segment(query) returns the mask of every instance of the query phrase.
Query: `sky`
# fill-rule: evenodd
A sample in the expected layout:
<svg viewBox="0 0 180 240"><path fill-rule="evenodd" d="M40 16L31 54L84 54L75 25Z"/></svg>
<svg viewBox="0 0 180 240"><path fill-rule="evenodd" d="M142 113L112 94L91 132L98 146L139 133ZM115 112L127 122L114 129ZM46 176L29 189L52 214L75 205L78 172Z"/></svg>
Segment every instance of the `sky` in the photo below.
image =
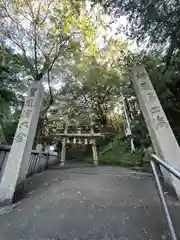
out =
<svg viewBox="0 0 180 240"><path fill-rule="evenodd" d="M126 35L122 32L117 35L116 35L118 27L121 25L122 26L126 26L127 22L127 20L125 16L120 17L117 21L118 22L114 22L109 25L110 28L108 33L109 37L114 37L115 39L118 35L119 38L119 36L124 40L126 39ZM99 37L96 41L97 47L101 48L104 44L104 41L102 37ZM110 20L110 17L108 16L106 16L107 20L111 21Z"/></svg>

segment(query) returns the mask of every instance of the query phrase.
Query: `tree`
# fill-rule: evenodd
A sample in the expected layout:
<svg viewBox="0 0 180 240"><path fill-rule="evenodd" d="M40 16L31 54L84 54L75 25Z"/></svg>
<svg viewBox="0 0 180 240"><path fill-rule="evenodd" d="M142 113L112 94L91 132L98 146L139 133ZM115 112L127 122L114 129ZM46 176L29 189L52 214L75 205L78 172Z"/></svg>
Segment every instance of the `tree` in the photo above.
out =
<svg viewBox="0 0 180 240"><path fill-rule="evenodd" d="M1 61L0 70L0 124L2 141L0 142L8 142L11 125L12 123L14 127L15 126L17 125L17 121L20 115L20 111L22 106L22 103L24 99L22 95L26 91L26 87L24 83L20 78L21 74L21 66L20 66L15 62L16 56L11 49L9 49L1 47L0 50L0 57ZM14 130L11 134L12 136L14 135L15 129ZM8 127L7 129L7 125L8 123Z"/></svg>
<svg viewBox="0 0 180 240"><path fill-rule="evenodd" d="M10 44L22 54L22 58L19 59L25 67L29 75L36 81L40 80L47 72L51 70L57 59L68 51L66 50L74 47L74 41L72 41L72 36L74 35L74 31L70 32L68 24L72 21L75 13L72 5L69 0L62 3L55 1L36 1L26 0L21 4L17 1L11 4L3 1L1 5L2 15L1 19L2 29L2 35Z"/></svg>
<svg viewBox="0 0 180 240"><path fill-rule="evenodd" d="M141 44L143 44L147 47L157 50L161 52L166 52L166 68L168 67L171 61L179 50L180 42L180 18L179 14L180 10L180 6L179 1L175 0L171 1L163 0L158 1L134 0L125 0L127 1L120 0L100 1L96 0L93 2L100 2L104 6L106 10L112 14L115 14L117 20L119 16L126 16L128 21L127 29L126 27L125 31L126 35L136 40Z"/></svg>
<svg viewBox="0 0 180 240"><path fill-rule="evenodd" d="M124 75L126 71L125 67L126 65L126 51L127 43L119 40L114 40L111 38L106 38L104 45L99 48L87 52L84 57L84 52L80 52L75 58L75 61L72 60L68 67L66 67L66 75L63 82L62 88L58 91L54 97L54 102L52 106L52 111L50 111L44 132L46 136L50 135L52 132L56 132L63 128L63 115L68 113L70 119L74 121L74 125L90 125L90 113L92 116L94 121L97 125L107 127L108 124L112 124L112 127L117 129L120 127L115 123L115 119L119 122L119 118L115 118L114 110L115 108L119 108L120 94L120 88L123 84L124 80Z"/></svg>
<svg viewBox="0 0 180 240"><path fill-rule="evenodd" d="M172 1L162 1L130 0L123 1L119 0L111 0L109 1L94 1L95 3L100 2L108 12L115 16L116 16L117 21L119 16L126 16L127 20L127 25L125 29L125 34L132 39L137 41L143 50L141 52L141 57L138 57L141 63L145 64L146 69L148 72L151 80L159 97L171 125L178 140L179 141L180 124L177 120L179 117L179 109L180 101L179 97L180 83L180 73L179 69L180 63L179 59L180 53L179 49L180 43L180 18L179 14L180 10L180 6L179 1L174 0Z"/></svg>
<svg viewBox="0 0 180 240"><path fill-rule="evenodd" d="M42 109L38 126L38 132L41 132L43 122L46 117L46 114L53 101L52 81L51 83L50 73L53 68L59 68L59 72L66 72L66 67L71 61L72 56L75 56L80 49L85 52L95 48L93 41L95 36L96 28L93 22L86 11L84 3L79 4L69 0L60 1L56 0L51 1L47 0L35 1L37 0L27 0L23 1L14 1L10 4L3 0L0 6L2 14L0 19L2 27L1 32L3 45L12 47L16 53L16 62L24 67L24 69L28 78L37 81L41 80L46 74L49 90L49 94L46 94L47 99L44 101L45 105Z"/></svg>

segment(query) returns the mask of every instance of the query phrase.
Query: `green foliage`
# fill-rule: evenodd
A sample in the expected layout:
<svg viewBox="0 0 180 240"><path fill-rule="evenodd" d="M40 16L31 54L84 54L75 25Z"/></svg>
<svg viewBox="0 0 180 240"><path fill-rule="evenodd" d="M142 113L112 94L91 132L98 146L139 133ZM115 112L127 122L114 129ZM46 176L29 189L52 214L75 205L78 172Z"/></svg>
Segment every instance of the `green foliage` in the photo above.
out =
<svg viewBox="0 0 180 240"><path fill-rule="evenodd" d="M122 136L122 135L119 134L115 137L109 142L108 143L100 152L99 155L99 163L101 164L112 165L116 165L126 167L130 167L139 166L141 162L141 155L139 151L134 152L136 153L131 153L130 150L130 144L128 139L124 139Z"/></svg>
<svg viewBox="0 0 180 240"><path fill-rule="evenodd" d="M14 103L16 100L16 96L14 92L8 89L2 88L0 88L0 103L2 106L3 102L8 102L10 104Z"/></svg>
<svg viewBox="0 0 180 240"><path fill-rule="evenodd" d="M165 1L156 2L152 1L147 5L145 0L139 2L130 0L122 1L106 1L105 6L113 15L118 8L121 14L126 15L129 21L129 36L142 42L146 40L155 47L152 52L145 49L139 54L132 54L129 50L129 44L118 36L110 36L109 31L110 21L106 20L102 8L96 6L89 11L86 7L86 2L66 0L60 1L43 0L34 5L32 1L15 0L12 5L1 4L0 9L3 13L0 19L2 26L1 33L3 37L0 52L0 121L1 133L5 136L6 140L10 145L16 128L23 101L23 95L26 91L26 84L22 83L22 79L28 79L41 80L46 73L56 69L61 73L53 75L60 87L52 88L53 82L49 79L48 84L50 92L46 93L41 115L38 126L38 131L41 136L40 140L50 144L53 142L52 133L58 133L62 127L64 115L68 113L71 120L72 125L90 124L90 113L94 122L105 129L110 125L112 135L98 141L99 158L100 164L108 164L129 167L142 165L141 153L143 148L151 144L148 132L137 102L137 98L132 87L128 74L132 66L140 63L145 65L147 70L178 140L180 143L180 125L178 119L180 119L180 73L179 69L180 63L179 6L176 5L176 1L169 2ZM128 107L128 114L131 122L132 132L136 149L135 153L130 153L130 140L124 137L122 129L124 125L123 111L121 100L121 91L125 97ZM68 157L92 162L92 155L91 148L73 146L68 151ZM163 54L159 54L160 47L163 47ZM102 43L100 47L97 43L97 39ZM164 51L167 51L167 57L165 57Z"/></svg>
<svg viewBox="0 0 180 240"><path fill-rule="evenodd" d="M22 92L23 94L26 90L26 86L18 77L18 75L21 69L20 65L18 65L16 61L15 62L16 57L12 50L7 48L0 48L0 57L1 61L0 70L0 138L7 142L9 145L12 141L12 138L14 135L20 114L19 109L20 111L23 99Z"/></svg>
<svg viewBox="0 0 180 240"><path fill-rule="evenodd" d="M11 145L13 140L14 134L16 131L17 126L18 124L18 120L14 121L10 120L11 121L6 121L4 125L3 133L5 137L6 141L7 144L10 145Z"/></svg>
<svg viewBox="0 0 180 240"><path fill-rule="evenodd" d="M32 78L37 81L41 80L44 75L49 71L51 71L52 67L57 64L60 58L65 57L69 58L69 56L79 50L80 46L79 41L75 40L78 34L81 34L86 37L88 29L88 36L91 36L95 26L89 21L86 25L86 29L81 26L84 26L83 14L85 7L85 3L74 3L74 1L67 0L61 1L43 0L41 1L36 1L35 5L34 1L14 1L13 5L9 5L4 2L0 5L0 9L2 13L1 22L1 31L2 39L7 39L8 41L3 40L3 44L7 46L11 45L15 51L19 53L17 57L19 62L24 68L28 75Z"/></svg>
<svg viewBox="0 0 180 240"><path fill-rule="evenodd" d="M112 0L108 1L92 0L92 2L97 3L101 3L108 12L116 16L115 21L117 20L119 16L127 16L128 25L125 29L125 33L134 40L136 40L142 45L144 45L144 52L150 49L154 52L166 53L166 60L165 58L166 66L163 68L166 69L179 51L180 41L180 14L179 16L180 6L179 1L175 0L170 1L166 0L155 1L137 0Z"/></svg>
<svg viewBox="0 0 180 240"><path fill-rule="evenodd" d="M57 113L55 118L64 111L65 112L69 111L69 118L76 118L76 123L82 124L84 123L89 124L90 121L89 116L87 111L89 110L93 116L94 121L104 126L110 122L112 125L112 120L114 109L120 100L120 89L123 84L124 78L122 77L125 71L126 57L123 51L125 50L125 46L128 44L121 41L114 40L110 38L105 44L103 49L96 49L96 54L95 54L89 50L88 54L84 57L84 52L80 52L73 60L68 67L69 76L64 76L64 84L60 90L58 91L55 99L54 108L56 108ZM116 59L114 54L116 48Z"/></svg>

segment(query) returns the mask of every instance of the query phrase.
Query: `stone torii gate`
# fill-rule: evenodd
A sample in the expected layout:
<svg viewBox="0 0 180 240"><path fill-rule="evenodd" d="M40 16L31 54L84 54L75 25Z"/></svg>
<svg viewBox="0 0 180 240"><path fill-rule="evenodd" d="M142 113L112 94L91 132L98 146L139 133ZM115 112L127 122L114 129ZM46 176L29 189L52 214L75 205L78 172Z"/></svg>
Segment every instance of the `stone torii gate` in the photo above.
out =
<svg viewBox="0 0 180 240"><path fill-rule="evenodd" d="M55 134L54 139L59 141L60 140L62 141L61 156L61 160L60 164L62 167L65 163L66 153L66 146L69 142L70 144L70 139L72 139L72 144L83 144L82 140L83 140L85 145L90 144L92 145L92 153L93 157L94 165L98 165L98 157L96 143L96 138L98 138L104 136L100 133L95 133L94 130L93 122L91 120L90 131L91 132L82 133L80 127L77 128L77 132L69 133L68 132L69 125L68 116L65 117L65 122L64 133Z"/></svg>

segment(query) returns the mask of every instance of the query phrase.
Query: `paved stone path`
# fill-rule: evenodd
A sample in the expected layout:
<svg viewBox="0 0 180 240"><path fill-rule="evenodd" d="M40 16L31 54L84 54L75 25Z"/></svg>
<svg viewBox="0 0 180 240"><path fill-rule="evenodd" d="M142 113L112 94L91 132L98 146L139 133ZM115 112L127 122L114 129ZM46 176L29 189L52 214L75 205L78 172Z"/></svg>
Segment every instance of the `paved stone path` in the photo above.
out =
<svg viewBox="0 0 180 240"><path fill-rule="evenodd" d="M27 191L26 197L22 200L9 212L0 215L0 239L3 240L62 240L102 240L116 240L147 240L171 239L167 231L167 226L151 176L116 167L99 167L95 168L91 167L76 168L52 169L34 176L28 180ZM179 231L180 211L179 204L172 200L168 200L173 217L176 223L176 227Z"/></svg>

